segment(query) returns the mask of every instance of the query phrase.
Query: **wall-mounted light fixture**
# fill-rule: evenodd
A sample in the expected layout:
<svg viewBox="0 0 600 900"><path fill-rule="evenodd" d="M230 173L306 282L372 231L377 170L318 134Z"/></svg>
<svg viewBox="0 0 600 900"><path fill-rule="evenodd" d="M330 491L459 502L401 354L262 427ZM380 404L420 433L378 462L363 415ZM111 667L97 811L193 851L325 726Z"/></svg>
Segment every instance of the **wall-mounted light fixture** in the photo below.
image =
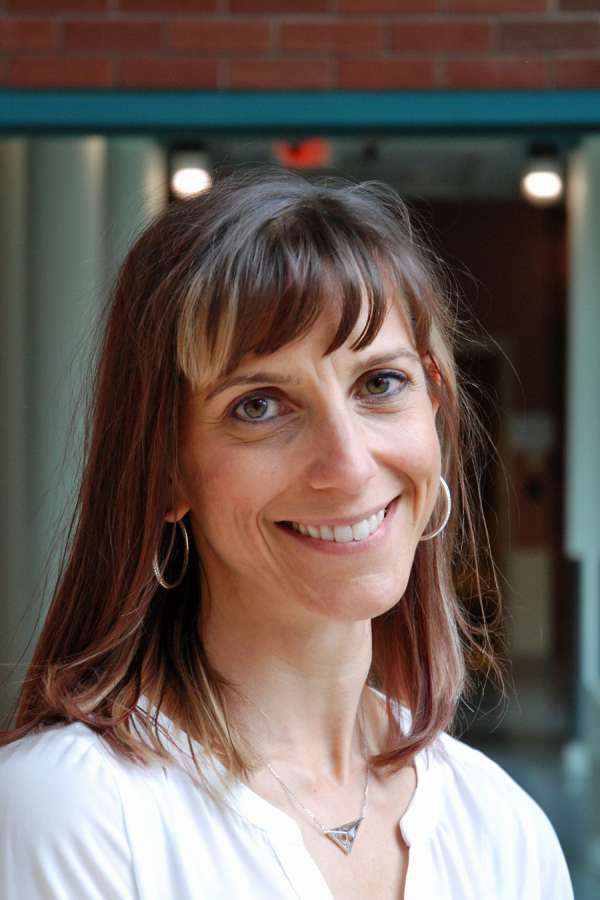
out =
<svg viewBox="0 0 600 900"><path fill-rule="evenodd" d="M170 160L170 182L172 194L181 200L196 196L211 187L212 181L210 171L208 155L201 149L173 150Z"/></svg>
<svg viewBox="0 0 600 900"><path fill-rule="evenodd" d="M521 190L526 199L532 204L539 207L546 207L558 203L562 197L564 189L563 172L559 156L556 147L549 145L534 145L531 148L528 160L521 179Z"/></svg>

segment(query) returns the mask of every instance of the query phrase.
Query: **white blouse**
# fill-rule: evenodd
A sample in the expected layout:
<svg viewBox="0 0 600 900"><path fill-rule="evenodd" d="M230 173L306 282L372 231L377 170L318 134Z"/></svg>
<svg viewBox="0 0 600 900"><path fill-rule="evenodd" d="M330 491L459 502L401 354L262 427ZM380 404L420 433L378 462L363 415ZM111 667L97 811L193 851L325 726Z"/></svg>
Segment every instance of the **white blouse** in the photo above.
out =
<svg viewBox="0 0 600 900"><path fill-rule="evenodd" d="M184 764L139 766L116 756L101 738L81 723L48 728L0 749L0 897L4 900L287 900L333 900L333 895L305 846L296 821L239 782L234 787L225 808L220 807L193 781ZM399 824L410 852L404 900L573 900L573 892L563 853L551 824L541 809L500 767L483 754L443 732L431 747L416 756L417 788Z"/></svg>

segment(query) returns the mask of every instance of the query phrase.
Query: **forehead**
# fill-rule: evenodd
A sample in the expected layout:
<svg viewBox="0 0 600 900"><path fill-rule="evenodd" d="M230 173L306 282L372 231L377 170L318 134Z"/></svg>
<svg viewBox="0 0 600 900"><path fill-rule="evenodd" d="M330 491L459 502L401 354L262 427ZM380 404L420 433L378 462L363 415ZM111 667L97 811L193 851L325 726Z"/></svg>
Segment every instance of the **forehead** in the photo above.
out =
<svg viewBox="0 0 600 900"><path fill-rule="evenodd" d="M284 359L286 355L307 353L324 358L331 356L350 354L354 357L369 356L375 351L392 345L414 350L415 346L411 328L405 306L401 301L388 299L381 325L369 343L355 347L363 333L369 314L367 302L363 302L362 307L357 319L346 340L331 352L330 348L339 326L339 311L334 304L325 306L316 321L306 333L283 347L272 356L277 355Z"/></svg>
<svg viewBox="0 0 600 900"><path fill-rule="evenodd" d="M244 291L232 292L224 289L216 292L216 296L190 308L199 310L199 315L190 317L178 334L178 362L185 380L197 394L210 391L213 385L257 360L295 353L300 345L325 357L339 349L361 350L381 340L379 333L385 323L383 334L396 330L410 347L414 342L412 295L409 287L407 301L400 277L391 264L373 255L365 272L353 267L340 269L329 260L313 267L308 266L287 274L284 285L278 278L268 278L260 290L251 284L244 284Z"/></svg>
<svg viewBox="0 0 600 900"><path fill-rule="evenodd" d="M263 354L247 353L236 368L213 380L201 393L206 401L232 386L253 384L276 379L278 383L297 382L305 369L316 370L323 366L340 364L343 370L357 365L383 366L400 357L411 365L421 365L421 360L416 349L406 315L401 304L390 302L380 328L372 340L359 349L353 348L353 343L361 333L364 323L358 320L347 340L333 351L328 350L338 327L338 317L333 309L324 310L315 323L305 334L272 352Z"/></svg>

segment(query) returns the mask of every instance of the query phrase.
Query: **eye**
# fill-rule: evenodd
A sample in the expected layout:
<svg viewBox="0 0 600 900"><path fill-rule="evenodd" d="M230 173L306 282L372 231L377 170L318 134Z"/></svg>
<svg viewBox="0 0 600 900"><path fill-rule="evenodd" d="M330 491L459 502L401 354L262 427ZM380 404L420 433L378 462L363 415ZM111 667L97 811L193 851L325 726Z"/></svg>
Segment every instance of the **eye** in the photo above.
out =
<svg viewBox="0 0 600 900"><path fill-rule="evenodd" d="M244 398L237 403L232 409L231 413L234 418L244 422L259 422L270 421L280 414L282 405L278 399L272 397L261 395L253 395Z"/></svg>
<svg viewBox="0 0 600 900"><path fill-rule="evenodd" d="M368 396L375 398L390 398L399 394L411 380L405 374L394 371L381 371L371 375L365 380L364 385Z"/></svg>

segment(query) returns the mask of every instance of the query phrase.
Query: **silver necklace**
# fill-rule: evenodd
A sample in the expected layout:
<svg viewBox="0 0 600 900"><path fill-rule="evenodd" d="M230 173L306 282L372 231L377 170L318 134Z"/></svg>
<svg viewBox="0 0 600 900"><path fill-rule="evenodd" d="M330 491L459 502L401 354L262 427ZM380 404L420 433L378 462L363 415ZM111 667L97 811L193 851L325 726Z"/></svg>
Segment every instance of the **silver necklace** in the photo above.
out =
<svg viewBox="0 0 600 900"><path fill-rule="evenodd" d="M266 766L290 798L314 823L322 834L327 837L347 855L351 852L359 827L365 817L367 802L370 768L367 761L366 774L362 805L360 816L355 820L330 828L323 825L317 818L295 795L269 763L265 761Z"/></svg>

